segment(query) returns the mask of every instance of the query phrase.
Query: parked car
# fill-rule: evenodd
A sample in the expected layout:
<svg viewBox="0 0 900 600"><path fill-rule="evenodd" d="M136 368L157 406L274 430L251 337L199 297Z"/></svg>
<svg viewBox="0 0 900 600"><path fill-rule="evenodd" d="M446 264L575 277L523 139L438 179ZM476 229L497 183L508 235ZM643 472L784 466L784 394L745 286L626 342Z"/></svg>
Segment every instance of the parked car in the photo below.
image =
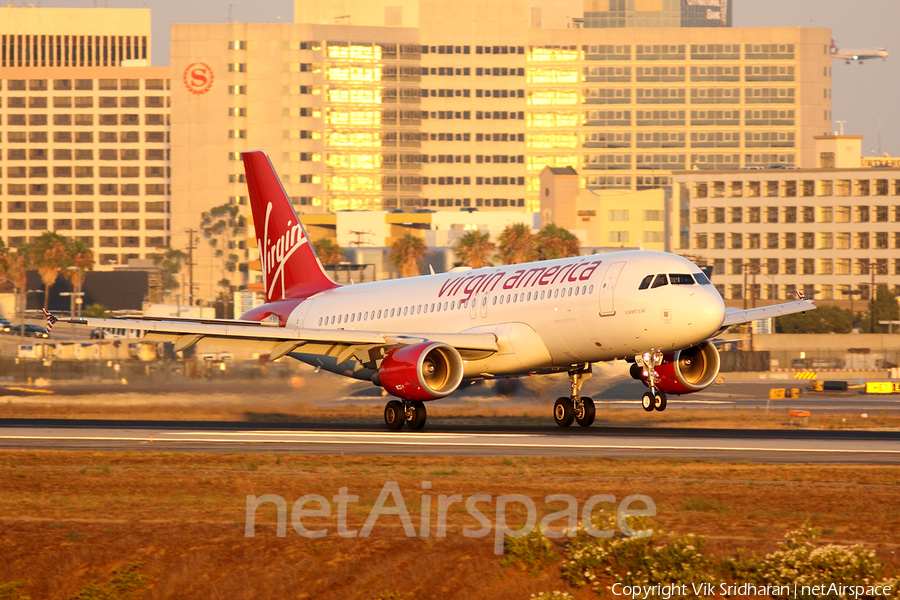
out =
<svg viewBox="0 0 900 600"><path fill-rule="evenodd" d="M40 326L26 323L24 326L24 336L39 338L49 338L50 336L46 329ZM11 327L9 333L16 335L22 335L22 325L16 325Z"/></svg>

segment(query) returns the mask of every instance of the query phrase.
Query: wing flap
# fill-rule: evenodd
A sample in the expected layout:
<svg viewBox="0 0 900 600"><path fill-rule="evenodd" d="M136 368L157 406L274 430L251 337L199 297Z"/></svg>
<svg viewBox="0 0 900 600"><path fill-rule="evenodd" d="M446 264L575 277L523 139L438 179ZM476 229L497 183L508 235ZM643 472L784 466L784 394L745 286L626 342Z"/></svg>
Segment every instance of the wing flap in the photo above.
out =
<svg viewBox="0 0 900 600"><path fill-rule="evenodd" d="M489 353L498 352L496 335L488 333L408 333L371 331L306 329L239 324L233 321L223 323L132 319L115 319L63 317L57 321L80 324L101 328L125 328L145 331L144 339L151 341L173 341L183 349L203 339L225 344L248 345L280 352L293 343L297 344L281 355L289 353L302 344L310 344L304 352L311 351L313 347L321 345L327 348L334 346L402 346L425 342L443 342L463 352ZM337 351L339 356L346 350L342 348Z"/></svg>

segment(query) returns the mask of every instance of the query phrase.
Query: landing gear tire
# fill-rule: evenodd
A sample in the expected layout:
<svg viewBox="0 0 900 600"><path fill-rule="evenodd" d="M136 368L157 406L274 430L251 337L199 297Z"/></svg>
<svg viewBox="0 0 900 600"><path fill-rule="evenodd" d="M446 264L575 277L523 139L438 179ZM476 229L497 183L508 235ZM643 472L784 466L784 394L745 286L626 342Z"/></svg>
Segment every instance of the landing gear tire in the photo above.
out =
<svg viewBox="0 0 900 600"><path fill-rule="evenodd" d="M384 420L389 430L398 431L403 427L405 419L405 412L402 403L396 400L392 400L386 403L384 414Z"/></svg>
<svg viewBox="0 0 900 600"><path fill-rule="evenodd" d="M406 422L410 430L421 430L426 423L427 415L426 409L424 403L420 402L413 402L406 415Z"/></svg>
<svg viewBox="0 0 900 600"><path fill-rule="evenodd" d="M654 397L654 406L655 410L662 412L666 409L667 403L667 398L665 393L661 391L657 391Z"/></svg>
<svg viewBox="0 0 900 600"><path fill-rule="evenodd" d="M591 398L587 397L581 397L581 409L575 408L575 421L582 427L588 427L595 421L595 406Z"/></svg>
<svg viewBox="0 0 900 600"><path fill-rule="evenodd" d="M654 410L654 406L655 400L653 395L648 391L643 394L642 399L642 408L647 412L651 412Z"/></svg>
<svg viewBox="0 0 900 600"><path fill-rule="evenodd" d="M554 418L558 426L563 427L569 427L575 419L575 412L573 403L569 398L563 397L559 397L555 403L554 408Z"/></svg>

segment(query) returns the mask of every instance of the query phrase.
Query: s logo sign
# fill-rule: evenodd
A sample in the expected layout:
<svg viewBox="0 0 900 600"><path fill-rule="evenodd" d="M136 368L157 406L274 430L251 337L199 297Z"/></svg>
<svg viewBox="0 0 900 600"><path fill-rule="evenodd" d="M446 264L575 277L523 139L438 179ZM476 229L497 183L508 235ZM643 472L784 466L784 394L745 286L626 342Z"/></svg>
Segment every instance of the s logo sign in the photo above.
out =
<svg viewBox="0 0 900 600"><path fill-rule="evenodd" d="M188 91L196 95L201 95L209 91L213 83L214 77L213 72L210 66L204 63L192 63L184 70L183 77L184 84Z"/></svg>

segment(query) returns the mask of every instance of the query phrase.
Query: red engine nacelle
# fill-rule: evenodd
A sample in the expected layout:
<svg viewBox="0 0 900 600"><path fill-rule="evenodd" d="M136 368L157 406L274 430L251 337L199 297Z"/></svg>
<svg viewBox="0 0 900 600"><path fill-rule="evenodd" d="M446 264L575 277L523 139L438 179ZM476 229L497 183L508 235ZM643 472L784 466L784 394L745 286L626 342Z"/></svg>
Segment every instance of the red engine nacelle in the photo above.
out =
<svg viewBox="0 0 900 600"><path fill-rule="evenodd" d="M704 341L699 345L664 355L663 364L655 368L658 375L658 388L668 394L685 394L703 390L714 382L719 372L720 366L720 360L717 349L710 341ZM632 365L632 376L648 385L647 378L637 365Z"/></svg>
<svg viewBox="0 0 900 600"><path fill-rule="evenodd" d="M388 353L373 377L373 382L384 387L390 394L407 400L426 401L446 396L457 389L463 379L463 362L456 349L444 343L433 342L413 345L393 350Z"/></svg>

